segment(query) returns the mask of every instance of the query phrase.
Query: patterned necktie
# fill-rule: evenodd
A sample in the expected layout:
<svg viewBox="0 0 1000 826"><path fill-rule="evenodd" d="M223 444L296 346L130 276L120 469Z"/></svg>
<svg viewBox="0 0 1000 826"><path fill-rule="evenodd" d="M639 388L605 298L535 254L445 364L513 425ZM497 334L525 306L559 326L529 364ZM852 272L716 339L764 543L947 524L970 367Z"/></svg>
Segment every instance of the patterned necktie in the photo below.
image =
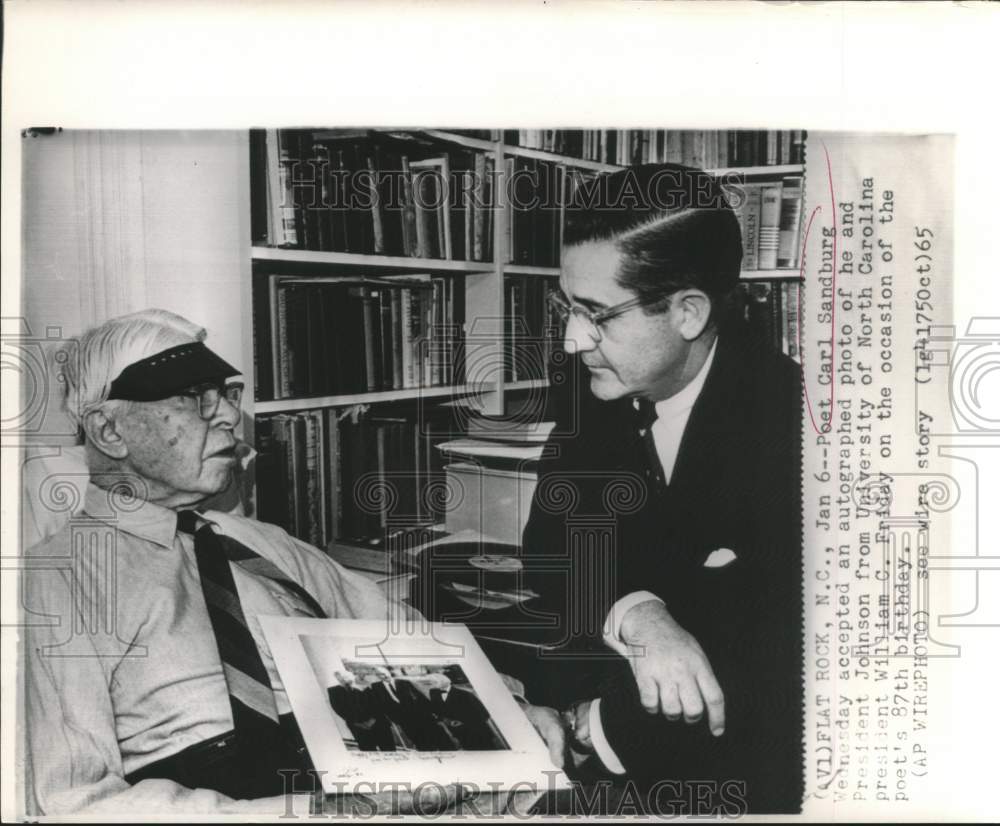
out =
<svg viewBox="0 0 1000 826"><path fill-rule="evenodd" d="M654 403L645 398L638 398L637 403L639 434L642 438L647 460L645 472L646 477L658 487L665 485L665 476L656 446L652 428L658 416Z"/></svg>
<svg viewBox="0 0 1000 826"><path fill-rule="evenodd" d="M273 580L300 598L317 617L325 618L323 610L301 586L288 578L278 567L235 540L215 533L207 522L198 527L200 516L193 511L178 511L177 516L178 531L193 535L195 555L204 596L228 687L236 733L253 735L255 740L263 735L274 736L279 719L270 680L245 618L229 562L237 564L250 573Z"/></svg>

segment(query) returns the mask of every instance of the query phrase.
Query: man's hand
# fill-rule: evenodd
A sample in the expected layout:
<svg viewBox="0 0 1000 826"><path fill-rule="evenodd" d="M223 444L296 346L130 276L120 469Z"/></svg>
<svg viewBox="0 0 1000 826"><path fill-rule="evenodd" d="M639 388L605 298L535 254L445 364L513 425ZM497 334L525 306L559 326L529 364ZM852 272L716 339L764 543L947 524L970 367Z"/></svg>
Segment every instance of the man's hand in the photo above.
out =
<svg viewBox="0 0 1000 826"><path fill-rule="evenodd" d="M621 626L621 636L628 649L629 659L637 684L641 703L650 714L661 711L668 719L675 720L684 717L685 721L692 724L700 721L707 709L709 728L715 736L722 736L725 725L724 702L723 694L709 662L697 640L674 621L662 603L651 601L633 606L624 617Z"/></svg>
<svg viewBox="0 0 1000 826"><path fill-rule="evenodd" d="M460 784L444 786L426 782L410 790L408 783L399 787L366 794L335 794L325 795L319 792L314 798L313 813L338 815L342 817L372 817L382 815L407 815L428 816L445 814L451 811L466 793Z"/></svg>
<svg viewBox="0 0 1000 826"><path fill-rule="evenodd" d="M558 712L549 707L532 705L524 702L520 702L521 707L549 749L550 757L554 765L558 768L563 769L566 740L563 722Z"/></svg>

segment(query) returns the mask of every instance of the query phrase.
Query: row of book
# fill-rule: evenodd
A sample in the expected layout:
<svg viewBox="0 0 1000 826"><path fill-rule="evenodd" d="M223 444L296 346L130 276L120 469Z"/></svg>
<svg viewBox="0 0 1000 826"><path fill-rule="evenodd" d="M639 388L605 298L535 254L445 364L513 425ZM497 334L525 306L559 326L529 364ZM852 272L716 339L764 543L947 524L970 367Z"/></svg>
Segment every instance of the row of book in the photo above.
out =
<svg viewBox="0 0 1000 826"><path fill-rule="evenodd" d="M441 498L433 495L436 480L444 480L441 458L433 446L442 440L434 436L427 422L404 416L376 415L365 407L355 406L258 417L256 425L257 463L257 514L261 520L279 525L297 538L327 550L333 542L381 548L394 532L410 531L442 521Z"/></svg>
<svg viewBox="0 0 1000 826"><path fill-rule="evenodd" d="M587 160L624 166L636 164L671 162L704 169L796 164L804 164L806 132L802 130L675 130L649 129L529 129L507 130L457 130L462 134L488 140L502 141L508 145L540 150Z"/></svg>
<svg viewBox="0 0 1000 826"><path fill-rule="evenodd" d="M797 281L760 281L741 283L745 296L745 318L755 336L796 360L800 360L801 318L801 284Z"/></svg>
<svg viewBox="0 0 1000 826"><path fill-rule="evenodd" d="M254 277L255 373L258 401L323 396L461 384L461 348L465 282L458 278L424 274L380 277L300 277L264 272Z"/></svg>
<svg viewBox="0 0 1000 826"><path fill-rule="evenodd" d="M740 184L731 199L731 204L736 212L741 228L744 254L742 265L743 270L767 270L779 268L795 268L799 266L799 254L802 212L803 182L801 177L784 177L778 182Z"/></svg>
<svg viewBox="0 0 1000 826"><path fill-rule="evenodd" d="M520 276L506 276L505 281L505 302L506 338L505 381L517 381L547 378L549 365L554 348L561 347L564 333L564 324L546 300L548 291L556 288L558 282L555 278Z"/></svg>
<svg viewBox="0 0 1000 826"><path fill-rule="evenodd" d="M503 261L554 267L558 260L560 218L558 206L561 169L526 158L508 158L498 171L493 153L479 152L422 140L414 134L379 133L368 130L257 130L251 134L252 230L255 244L285 248L434 259L493 262L498 237ZM501 187L506 208L502 228L498 231L496 217Z"/></svg>

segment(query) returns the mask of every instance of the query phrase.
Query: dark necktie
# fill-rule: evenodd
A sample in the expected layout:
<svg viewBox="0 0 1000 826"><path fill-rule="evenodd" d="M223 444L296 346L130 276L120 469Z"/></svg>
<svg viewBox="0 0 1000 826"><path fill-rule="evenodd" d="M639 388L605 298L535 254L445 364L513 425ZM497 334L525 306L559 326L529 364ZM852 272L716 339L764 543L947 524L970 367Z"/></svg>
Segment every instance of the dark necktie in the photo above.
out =
<svg viewBox="0 0 1000 826"><path fill-rule="evenodd" d="M652 428L658 417L654 403L641 397L637 400L638 420L638 432L643 441L643 445L647 458L645 473L647 479L658 487L665 485L665 478L662 466L656 446Z"/></svg>
<svg viewBox="0 0 1000 826"><path fill-rule="evenodd" d="M308 593L271 562L235 540L215 533L207 522L198 527L200 516L193 511L179 511L177 515L178 531L194 535L194 550L205 600L224 671L232 707L234 728L237 733L251 735L256 739L269 733L274 736L279 719L269 678L243 612L230 563L237 564L250 573L270 579L300 598L315 616L322 618L327 615Z"/></svg>

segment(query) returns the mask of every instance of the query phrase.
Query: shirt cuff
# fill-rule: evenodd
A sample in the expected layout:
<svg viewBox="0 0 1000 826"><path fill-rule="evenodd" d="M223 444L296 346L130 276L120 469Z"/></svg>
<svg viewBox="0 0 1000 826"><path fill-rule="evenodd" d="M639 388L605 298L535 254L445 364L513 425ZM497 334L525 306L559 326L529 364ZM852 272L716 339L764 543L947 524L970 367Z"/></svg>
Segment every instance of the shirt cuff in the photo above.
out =
<svg viewBox="0 0 1000 826"><path fill-rule="evenodd" d="M614 603L609 612L604 625L604 642L612 649L623 656L627 656L627 648L621 638L621 625L624 618L631 608L644 602L653 601L663 604L663 600L652 593L647 591L635 591L624 596Z"/></svg>
<svg viewBox="0 0 1000 826"><path fill-rule="evenodd" d="M591 704L588 717L590 739L595 751L605 768L614 774L622 775L626 773L626 770L613 750L607 740L603 730L600 712L600 698L596 698Z"/></svg>

